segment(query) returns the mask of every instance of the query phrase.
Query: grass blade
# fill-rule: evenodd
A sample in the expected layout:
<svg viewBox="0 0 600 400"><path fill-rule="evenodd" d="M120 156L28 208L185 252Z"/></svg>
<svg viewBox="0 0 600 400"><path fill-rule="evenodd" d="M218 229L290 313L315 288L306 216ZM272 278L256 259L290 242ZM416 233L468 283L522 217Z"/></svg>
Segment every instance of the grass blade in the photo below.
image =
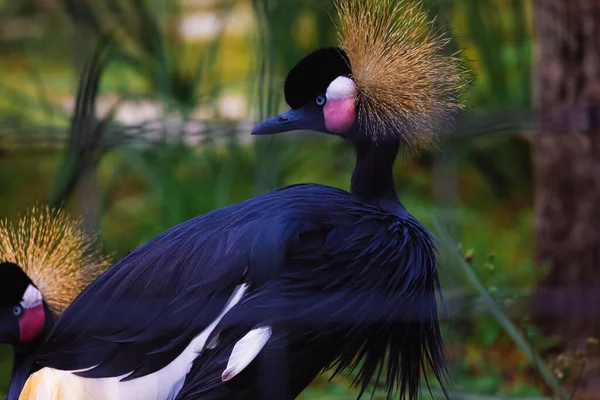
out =
<svg viewBox="0 0 600 400"><path fill-rule="evenodd" d="M569 397L561 386L557 378L535 351L520 331L498 305L479 278L472 267L462 256L458 250L458 245L452 240L441 226L437 218L433 217L433 224L441 242L454 257L457 263L461 268L473 286L479 294L490 312L513 340L518 347L523 351L530 361L536 368L543 379L562 399L568 399Z"/></svg>

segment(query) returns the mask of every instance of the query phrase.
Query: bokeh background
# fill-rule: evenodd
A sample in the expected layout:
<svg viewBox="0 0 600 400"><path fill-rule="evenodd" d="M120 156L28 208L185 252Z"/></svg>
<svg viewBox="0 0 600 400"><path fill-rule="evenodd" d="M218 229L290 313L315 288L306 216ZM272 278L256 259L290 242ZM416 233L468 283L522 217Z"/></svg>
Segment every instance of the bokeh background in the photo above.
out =
<svg viewBox="0 0 600 400"><path fill-rule="evenodd" d="M336 44L332 0L0 0L0 217L12 219L36 203L62 205L75 215L83 215L86 230L99 231L105 252L113 254L115 260L161 232L192 217L290 183L316 182L348 189L354 160L352 146L336 138L302 131L258 140L248 135L254 122L283 110L282 83L287 71L306 53L320 46ZM435 149L399 160L394 168L398 191L405 206L431 229L440 240L441 270L446 306L443 329L447 344L452 398L473 399L568 397L574 393L588 397L594 393L582 380L597 340L591 334L578 346L565 347L563 338L541 333L531 319L530 294L552 267L536 260L534 147L538 129L534 109L536 39L533 0L427 0L424 4L454 38L450 51L460 49L476 79L464 97L469 109L457 119L456 129L443 136ZM304 399L354 399L350 378L340 377L329 383L326 376L317 379L303 395ZM0 348L0 395L6 390L11 364L11 348ZM441 395L433 383L433 396Z"/></svg>

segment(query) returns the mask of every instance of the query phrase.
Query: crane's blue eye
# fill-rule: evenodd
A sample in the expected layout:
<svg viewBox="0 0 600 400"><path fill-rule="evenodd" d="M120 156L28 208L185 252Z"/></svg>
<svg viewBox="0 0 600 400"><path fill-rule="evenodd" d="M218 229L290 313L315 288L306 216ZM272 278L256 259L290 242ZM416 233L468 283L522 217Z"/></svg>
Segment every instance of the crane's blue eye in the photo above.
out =
<svg viewBox="0 0 600 400"><path fill-rule="evenodd" d="M14 316L18 316L22 314L23 310L23 309L20 305L13 307L13 312Z"/></svg>
<svg viewBox="0 0 600 400"><path fill-rule="evenodd" d="M320 106L323 106L326 102L326 98L323 96L317 96L316 100L316 104Z"/></svg>

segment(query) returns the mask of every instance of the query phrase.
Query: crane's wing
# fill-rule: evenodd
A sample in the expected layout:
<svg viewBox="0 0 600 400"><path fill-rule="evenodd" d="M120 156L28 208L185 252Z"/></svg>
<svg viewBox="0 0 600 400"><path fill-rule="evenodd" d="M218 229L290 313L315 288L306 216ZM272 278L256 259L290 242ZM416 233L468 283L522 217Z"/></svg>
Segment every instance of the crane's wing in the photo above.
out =
<svg viewBox="0 0 600 400"><path fill-rule="evenodd" d="M429 368L443 385L445 369L442 340L438 326L436 297L438 284L435 242L427 230L405 212L396 217L373 208L352 214L348 212L323 225L330 228L306 232L288 250L285 272L280 278L246 297L220 321L209 340L216 338L218 345L206 351L196 360L177 399L236 399L239 393L244 393L244 399L275 398L295 398L322 369L335 366L336 372L359 367L357 380L363 392L376 374L376 381L382 376L390 392L397 389L412 399L416 398L422 372ZM232 350L249 332L266 326L270 328L270 337L257 357L249 365L246 359L237 376L224 382L223 374L233 361ZM274 364L279 352L284 363ZM287 382L277 386L272 382Z"/></svg>
<svg viewBox="0 0 600 400"><path fill-rule="evenodd" d="M79 295L57 322L44 344L38 362L43 366L59 370L77 371L77 375L89 378L117 377L128 374L124 381L147 375L165 367L183 351L193 338L205 329L219 315L237 285L245 281L255 287L268 280L272 269L281 264L288 241L300 228L302 222L287 216L289 210L281 209L281 197L287 198L284 188L241 203L212 212L188 221L167 231L134 250L110 268Z"/></svg>

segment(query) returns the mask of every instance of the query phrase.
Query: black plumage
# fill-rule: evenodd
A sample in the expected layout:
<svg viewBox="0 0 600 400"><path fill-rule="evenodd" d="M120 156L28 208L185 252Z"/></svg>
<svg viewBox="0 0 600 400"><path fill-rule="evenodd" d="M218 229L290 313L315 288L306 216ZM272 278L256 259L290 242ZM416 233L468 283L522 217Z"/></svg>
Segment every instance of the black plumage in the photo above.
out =
<svg viewBox="0 0 600 400"><path fill-rule="evenodd" d="M92 368L77 375L95 378L130 374L126 380L157 371L174 359L192 339L216 318L237 283L248 282L251 288L249 295L226 315L214 332L224 332L217 350L207 350L197 360L180 397L191 398L212 389L206 381L215 381L221 376L197 374L216 367L228 357L226 347L234 344L232 340L258 324L272 324L275 334L265 351L279 346L288 347L290 371L299 372L298 381L291 376L292 394L296 395L325 367L336 361L339 367L352 366L357 353L363 357L360 376L364 384L369 382L388 351L400 358L388 360L389 374L386 378L391 389L399 386L414 396L422 370L429 361L436 370L442 368L441 338L437 327L435 295L437 280L433 241L428 233L399 203L391 202L386 206L376 206L339 189L311 184L291 186L203 215L171 229L131 252L85 290L60 318L46 342L39 360L42 365L67 370ZM227 391L245 377L241 375L230 383L217 385L218 389L206 398L231 398ZM220 359L219 363L211 364L215 351Z"/></svg>

